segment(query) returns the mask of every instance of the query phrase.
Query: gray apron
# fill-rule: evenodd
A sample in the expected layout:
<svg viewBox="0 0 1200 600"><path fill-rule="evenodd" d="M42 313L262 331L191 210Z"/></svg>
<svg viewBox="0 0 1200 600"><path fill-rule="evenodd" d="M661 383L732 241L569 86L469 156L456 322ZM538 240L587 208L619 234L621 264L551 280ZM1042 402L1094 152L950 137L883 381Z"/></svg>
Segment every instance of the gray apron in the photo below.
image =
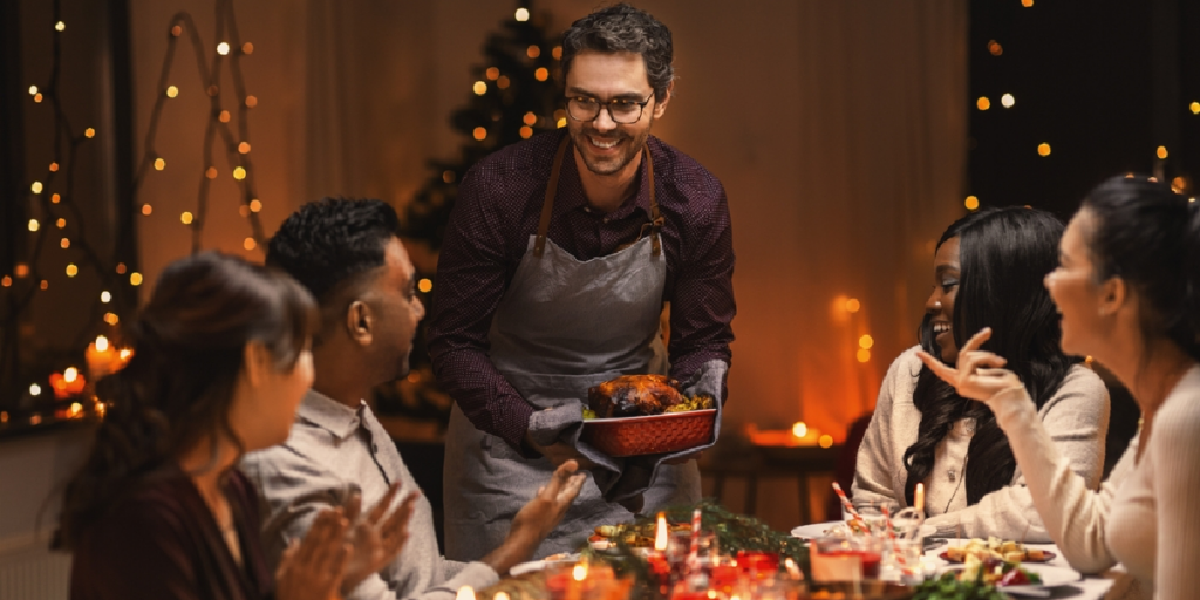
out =
<svg viewBox="0 0 1200 600"><path fill-rule="evenodd" d="M526 251L494 315L489 335L492 363L535 410L530 429L540 444L557 438L552 424L538 418L556 411L580 411L588 388L623 374L647 373L654 357L666 354L658 331L667 266L659 237L662 221L655 198L653 168L649 151L645 149L652 219L637 242L610 255L581 262L546 238L561 165L570 140L564 136L554 160L537 235L531 237ZM446 440L444 492L446 557L455 560L478 560L500 545L508 534L513 517L549 479L555 467L547 458L526 459L499 437L479 431L454 404ZM596 525L626 522L635 516L619 504L606 502L591 476L555 531L540 545L534 557L576 550ZM696 502L700 499L700 476L695 460L678 465L659 464L650 488L644 493L644 512L672 504Z"/></svg>

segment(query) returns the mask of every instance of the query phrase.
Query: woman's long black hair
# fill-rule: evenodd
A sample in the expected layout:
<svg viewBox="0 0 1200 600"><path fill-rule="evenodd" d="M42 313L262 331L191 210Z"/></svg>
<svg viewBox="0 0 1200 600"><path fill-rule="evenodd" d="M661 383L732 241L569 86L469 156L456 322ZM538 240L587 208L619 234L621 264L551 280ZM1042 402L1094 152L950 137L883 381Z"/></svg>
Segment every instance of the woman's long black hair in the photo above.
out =
<svg viewBox="0 0 1200 600"><path fill-rule="evenodd" d="M170 466L208 436L226 436L242 447L228 416L235 389L243 369L245 346L252 341L264 344L281 370L293 369L314 329L317 313L310 294L286 274L214 252L206 252L175 261L164 270L152 295L131 329L135 354L123 370L100 381L96 394L110 406L84 464L65 485L59 525L58 546L73 550L87 530L120 499L148 477Z"/></svg>
<svg viewBox="0 0 1200 600"><path fill-rule="evenodd" d="M1063 354L1060 344L1061 332L1059 316L1042 280L1055 268L1064 226L1048 212L1019 207L980 210L954 222L942 235L937 247L956 236L960 241L960 281L952 317L952 331L957 347L961 348L972 335L988 326L994 332L983 348L1006 358L1008 368L1018 375L1039 409L1059 390L1073 361ZM962 397L922 365L912 401L922 414L917 439L903 455L907 467L906 498L911 506L915 485L926 480L932 472L936 449L956 421L964 417L975 417L976 427L968 449L965 482L968 505L976 504L986 495L1010 484L1017 464L1007 439L986 405ZM919 332L921 347L936 358L942 356L933 335L929 314L924 317Z"/></svg>

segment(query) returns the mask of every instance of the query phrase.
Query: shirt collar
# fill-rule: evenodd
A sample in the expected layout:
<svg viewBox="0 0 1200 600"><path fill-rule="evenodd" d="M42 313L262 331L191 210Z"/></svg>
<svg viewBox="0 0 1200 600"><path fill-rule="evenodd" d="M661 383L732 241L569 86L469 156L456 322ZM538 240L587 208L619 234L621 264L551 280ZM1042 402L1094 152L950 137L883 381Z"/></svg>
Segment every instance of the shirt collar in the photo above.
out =
<svg viewBox="0 0 1200 600"><path fill-rule="evenodd" d="M554 212L558 213L573 210L586 210L588 206L574 155L576 151L572 141L568 141L568 154L564 156L557 196L555 202ZM646 175L647 164L643 156L637 171L635 183L638 190L631 200L627 201L609 216L613 218L622 218L629 215L635 207L641 207L647 216L651 214L649 195L649 179ZM654 145L655 138L651 135L647 141L648 149Z"/></svg>
<svg viewBox="0 0 1200 600"><path fill-rule="evenodd" d="M355 432L361 425L361 411L364 404L361 399L358 409L354 409L344 405L314 390L309 390L303 398L297 412L298 419L325 430L339 439L345 439Z"/></svg>

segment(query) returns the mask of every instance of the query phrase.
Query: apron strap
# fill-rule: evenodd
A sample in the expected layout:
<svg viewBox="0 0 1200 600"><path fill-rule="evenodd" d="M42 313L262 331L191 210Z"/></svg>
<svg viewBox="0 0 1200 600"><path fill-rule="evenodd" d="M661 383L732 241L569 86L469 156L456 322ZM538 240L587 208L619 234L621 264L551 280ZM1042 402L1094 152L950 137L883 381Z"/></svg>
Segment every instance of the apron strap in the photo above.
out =
<svg viewBox="0 0 1200 600"><path fill-rule="evenodd" d="M539 222L537 238L534 249L534 256L539 257L543 256L549 226L563 159L569 144L570 135L564 135L554 159L550 176L545 193L545 197Z"/></svg>
<svg viewBox="0 0 1200 600"><path fill-rule="evenodd" d="M553 162L550 177L546 188L544 201L539 221L537 236L533 252L535 257L541 257L544 253L545 246L560 174L562 162L569 145L569 134L561 141ZM644 145L643 150L647 168L649 199L651 214L651 221L643 225L639 238L646 235L648 230L652 240L653 254L657 258L661 253L660 233L664 223L656 198L654 169L652 159L648 147Z"/></svg>

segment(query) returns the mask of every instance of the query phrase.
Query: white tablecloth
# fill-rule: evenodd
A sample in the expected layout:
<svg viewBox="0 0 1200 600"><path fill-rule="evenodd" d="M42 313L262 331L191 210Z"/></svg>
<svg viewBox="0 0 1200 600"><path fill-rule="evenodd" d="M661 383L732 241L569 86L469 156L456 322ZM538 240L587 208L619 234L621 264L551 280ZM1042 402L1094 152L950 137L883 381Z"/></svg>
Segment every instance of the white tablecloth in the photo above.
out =
<svg viewBox="0 0 1200 600"><path fill-rule="evenodd" d="M1013 596L1014 599L1031 598L1075 599L1084 600L1101 600L1113 584L1113 580L1104 576L1092 575L1086 576L1081 580L1072 584L1050 588L1050 594L1046 596ZM1052 551L1057 555L1048 565L1070 569L1070 566L1055 545L1026 544L1030 547ZM944 544L928 551L925 556L940 568L951 566L947 561L941 559L936 556L946 550L948 544ZM948 545L963 545L966 540L950 540Z"/></svg>

